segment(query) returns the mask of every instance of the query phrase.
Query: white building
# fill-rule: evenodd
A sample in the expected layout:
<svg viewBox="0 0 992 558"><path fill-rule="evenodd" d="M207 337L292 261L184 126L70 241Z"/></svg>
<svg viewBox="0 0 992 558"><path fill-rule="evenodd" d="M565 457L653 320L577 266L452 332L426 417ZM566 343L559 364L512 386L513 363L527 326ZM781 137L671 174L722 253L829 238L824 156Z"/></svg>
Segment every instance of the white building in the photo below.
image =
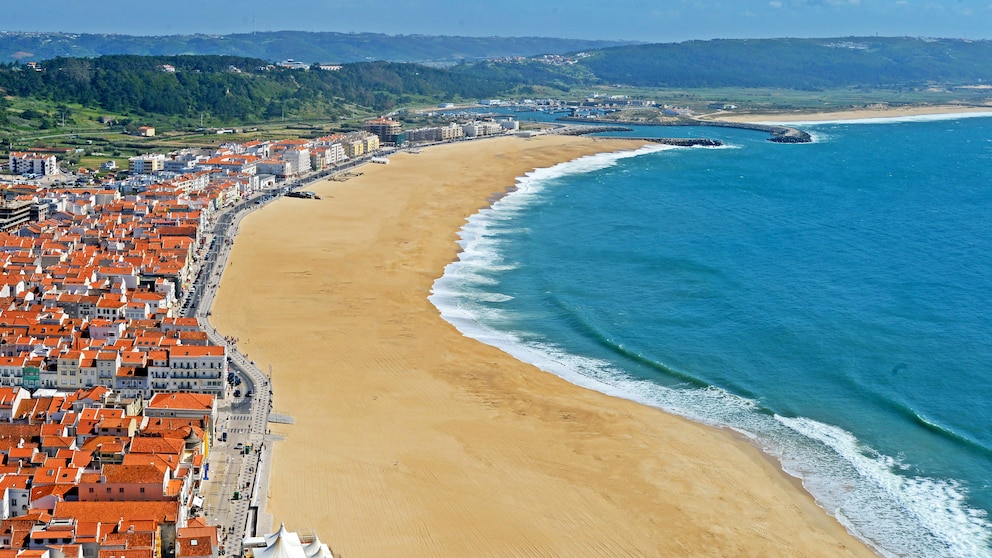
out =
<svg viewBox="0 0 992 558"><path fill-rule="evenodd" d="M298 148L289 148L284 151L281 156L282 160L289 163L291 174L300 174L311 170L310 152L308 148L302 147Z"/></svg>
<svg viewBox="0 0 992 558"><path fill-rule="evenodd" d="M328 145L315 147L311 153L311 160L312 168L319 170L344 161L347 157L343 146L339 143L335 143Z"/></svg>
<svg viewBox="0 0 992 558"><path fill-rule="evenodd" d="M165 154L146 154L129 158L129 172L137 174L150 174L164 169L165 159Z"/></svg>
<svg viewBox="0 0 992 558"><path fill-rule="evenodd" d="M271 175L281 179L285 178L291 174L291 165L286 161L275 159L268 159L256 163L257 173Z"/></svg>
<svg viewBox="0 0 992 558"><path fill-rule="evenodd" d="M29 174L44 176L55 174L58 172L57 161L55 155L44 155L33 152L11 152L9 156L9 163L11 172L18 175Z"/></svg>
<svg viewBox="0 0 992 558"><path fill-rule="evenodd" d="M473 122L463 126L463 130L466 137L480 137L496 135L504 133L504 130L499 123L487 121L481 121L479 122Z"/></svg>

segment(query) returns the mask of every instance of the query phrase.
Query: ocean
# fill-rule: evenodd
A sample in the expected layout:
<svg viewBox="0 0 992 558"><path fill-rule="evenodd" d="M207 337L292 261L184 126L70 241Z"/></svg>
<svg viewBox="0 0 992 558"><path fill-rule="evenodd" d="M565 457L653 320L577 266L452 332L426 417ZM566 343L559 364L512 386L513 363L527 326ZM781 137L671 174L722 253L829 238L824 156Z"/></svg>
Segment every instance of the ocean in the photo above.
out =
<svg viewBox="0 0 992 558"><path fill-rule="evenodd" d="M822 507L883 556L992 557L992 281L992 118L941 117L801 124L816 140L802 145L773 144L761 132L712 128L639 128L629 135L710 137L726 143L718 148L649 147L636 152L598 155L536 171L519 179L516 190L471 218L461 232L462 254L435 284L431 300L459 330L580 385L741 432L798 478Z"/></svg>

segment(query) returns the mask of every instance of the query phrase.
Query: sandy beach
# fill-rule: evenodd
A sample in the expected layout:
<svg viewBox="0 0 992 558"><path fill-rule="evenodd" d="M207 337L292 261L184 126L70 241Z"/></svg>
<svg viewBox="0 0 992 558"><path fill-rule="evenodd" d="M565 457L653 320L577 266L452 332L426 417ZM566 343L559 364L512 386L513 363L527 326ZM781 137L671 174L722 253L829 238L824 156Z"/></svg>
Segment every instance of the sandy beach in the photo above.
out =
<svg viewBox="0 0 992 558"><path fill-rule="evenodd" d="M894 118L933 115L980 113L992 113L992 106L932 105L933 106L918 105L916 106L869 108L864 108L834 111L812 112L795 111L791 112L747 113L721 112L716 114L707 115L706 119L716 119L734 122L815 122L842 120L852 120L882 118Z"/></svg>
<svg viewBox="0 0 992 558"><path fill-rule="evenodd" d="M732 433L695 424L648 407L577 387L463 335L442 319L427 298L434 281L457 255L457 232L467 218L506 190L525 172L594 153L640 147L640 142L548 136L525 139L512 137L452 144L391 156L391 165L364 165L349 181L326 181L311 187L322 200L283 198L244 219L212 311L212 322L221 333L239 338L241 350L273 376L275 411L293 416L296 424L271 426L286 439L276 442L268 511L292 530L312 530L337 553L349 558L380 556L824 556L873 556L772 461Z"/></svg>

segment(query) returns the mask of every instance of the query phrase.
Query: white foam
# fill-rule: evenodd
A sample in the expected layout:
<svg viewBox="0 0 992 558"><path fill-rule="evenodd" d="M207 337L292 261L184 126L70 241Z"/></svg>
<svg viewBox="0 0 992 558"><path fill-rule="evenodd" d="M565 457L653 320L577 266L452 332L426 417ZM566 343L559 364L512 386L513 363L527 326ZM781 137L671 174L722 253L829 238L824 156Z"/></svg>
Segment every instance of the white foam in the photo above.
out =
<svg viewBox="0 0 992 558"><path fill-rule="evenodd" d="M886 124L910 122L924 122L954 120L969 118L975 118L992 117L992 112L975 111L971 112L898 116L866 118L824 120L780 120L756 122L760 124L773 125L804 126L809 126L843 124Z"/></svg>
<svg viewBox="0 0 992 558"><path fill-rule="evenodd" d="M874 517L861 518L849 512L843 515L851 524L869 521L875 524L857 525L858 530L876 531L879 517L888 517L886 529L874 536L888 553L897 556L913 555L918 556L981 557L992 555L989 548L989 532L992 527L982 511L968 508L960 485L954 481L908 476L895 472L907 468L896 459L879 453L863 445L850 432L806 418L790 418L775 416L776 420L805 437L819 442L834 451L842 460L831 467L852 468L860 490L836 490L837 485L812 488L824 503L842 509L873 509ZM823 483L844 470L822 471L797 471L799 478L809 479L809 484ZM824 463L807 462L792 464L798 468L824 468ZM882 508L877 502L892 504Z"/></svg>
<svg viewBox="0 0 992 558"><path fill-rule="evenodd" d="M905 464L867 448L847 431L805 418L790 418L765 414L756 402L715 387L700 388L689 386L668 387L634 377L604 360L572 354L557 345L533 340L533 334L499 329L489 325L511 323L499 305L507 295L477 290L480 278L495 279L491 265L513 266L501 256L497 229L531 202L556 178L609 167L621 159L670 148L653 146L633 152L592 156L546 169L539 169L518 180L518 189L469 219L461 234L464 251L434 284L430 298L443 317L465 335L499 348L520 360L557 375L577 385L666 410L709 425L728 427L745 435L766 452L779 459L785 471L801 479L820 506L883 556L915 556L992 558L989 537L992 527L982 511L968 508L963 489L954 481L899 475ZM521 316L511 316L519 324Z"/></svg>

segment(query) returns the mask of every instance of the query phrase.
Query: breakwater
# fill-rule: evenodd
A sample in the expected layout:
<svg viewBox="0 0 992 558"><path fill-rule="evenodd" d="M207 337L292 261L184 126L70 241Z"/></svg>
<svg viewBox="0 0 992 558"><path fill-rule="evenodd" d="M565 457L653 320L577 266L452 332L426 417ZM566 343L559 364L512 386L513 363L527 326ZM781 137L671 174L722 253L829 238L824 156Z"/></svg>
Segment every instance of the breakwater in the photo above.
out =
<svg viewBox="0 0 992 558"><path fill-rule="evenodd" d="M633 139L662 144L683 147L692 147L696 146L711 147L718 147L723 145L722 141L706 138L662 138L640 137L635 138L626 137L617 139Z"/></svg>
<svg viewBox="0 0 992 558"><path fill-rule="evenodd" d="M722 141L705 138L667 138L639 137L633 138L625 136L617 139L623 139L628 140L633 139L668 145L684 147L703 146L714 147L723 145ZM564 126L548 132L549 133L559 135L584 135L608 132L630 132L634 129L624 126L612 126L582 125L580 126Z"/></svg>
<svg viewBox="0 0 992 558"><path fill-rule="evenodd" d="M668 122L648 122L618 121L613 123L616 127L629 126L702 126L744 129L764 132L770 135L768 141L779 143L808 143L812 141L811 136L805 131L791 127L765 124L682 118ZM581 122L589 124L591 120L585 118L564 116L556 119L565 122ZM601 127L605 128L611 126L604 126L590 125L595 128Z"/></svg>
<svg viewBox="0 0 992 558"><path fill-rule="evenodd" d="M583 135L599 133L614 132L629 132L634 130L624 125L586 125L575 126L575 125L564 126L547 131L548 134L561 135ZM558 119L563 121L563 118Z"/></svg>

